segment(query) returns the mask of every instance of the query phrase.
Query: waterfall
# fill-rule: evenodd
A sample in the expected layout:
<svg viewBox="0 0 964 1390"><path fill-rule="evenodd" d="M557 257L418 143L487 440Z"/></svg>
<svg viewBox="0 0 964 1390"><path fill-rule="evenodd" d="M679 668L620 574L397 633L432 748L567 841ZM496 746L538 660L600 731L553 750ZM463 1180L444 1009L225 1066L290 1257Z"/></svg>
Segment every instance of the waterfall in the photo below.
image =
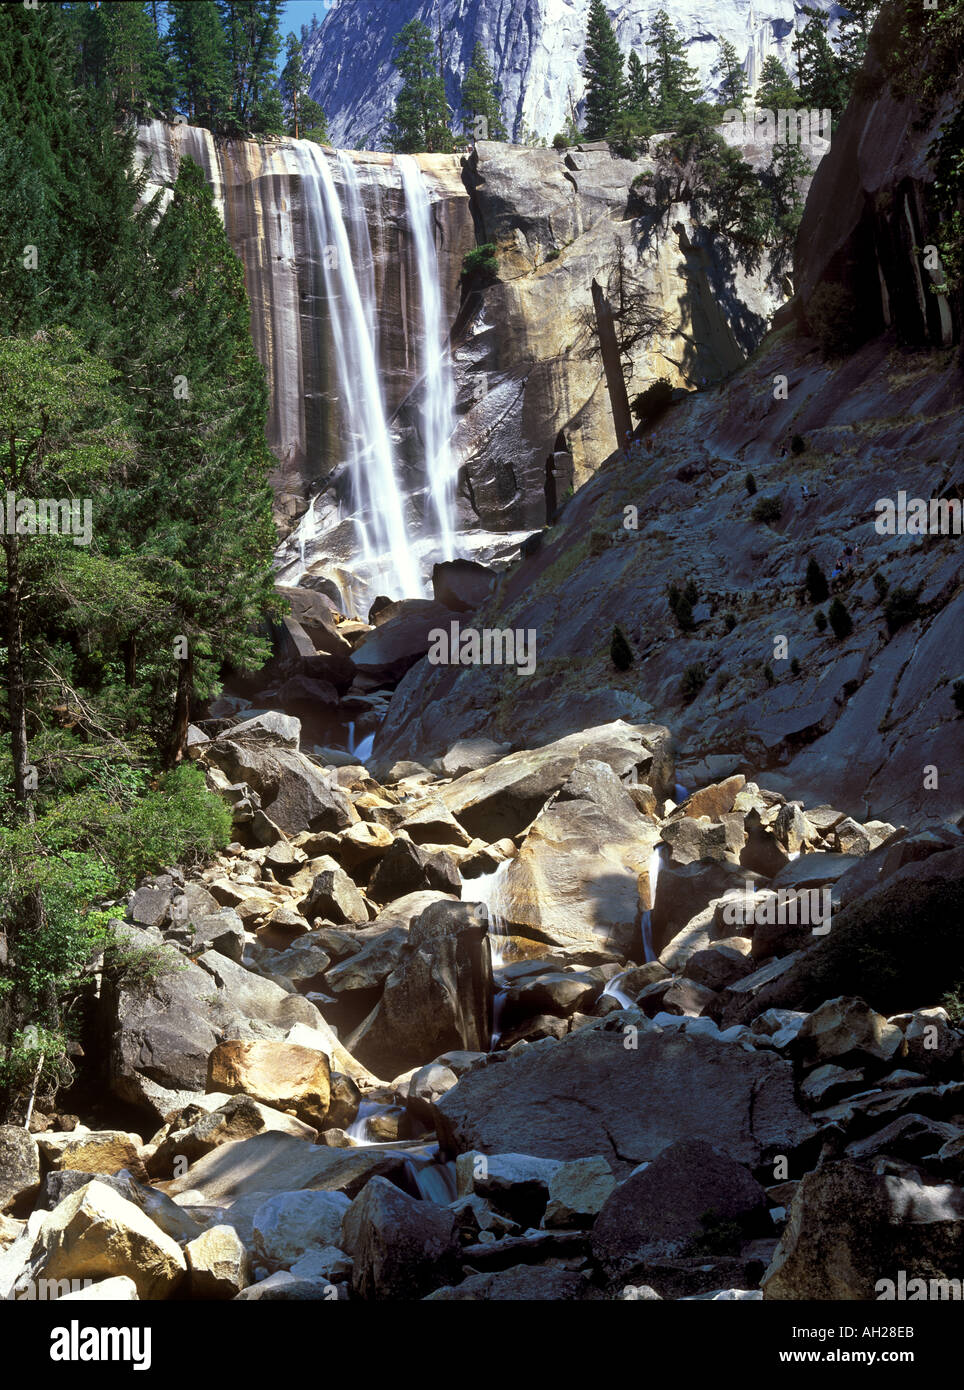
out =
<svg viewBox="0 0 964 1390"><path fill-rule="evenodd" d="M454 431L454 383L445 331L441 289L430 202L417 161L411 155L400 155L396 157L414 241L422 318L421 342L423 347L421 416L427 478L442 559L452 559L455 552L454 497L456 469L450 442Z"/></svg>
<svg viewBox="0 0 964 1390"><path fill-rule="evenodd" d="M403 497L397 478L393 446L388 429L374 337L374 279L362 248L360 283L341 206L327 156L314 143L302 142L304 196L307 221L322 269L331 324L341 399L341 416L354 495L354 507L364 521L356 527L364 559L383 588L405 597L420 596L423 590L406 528ZM369 261L372 251L365 231ZM351 213L351 190L348 199Z"/></svg>

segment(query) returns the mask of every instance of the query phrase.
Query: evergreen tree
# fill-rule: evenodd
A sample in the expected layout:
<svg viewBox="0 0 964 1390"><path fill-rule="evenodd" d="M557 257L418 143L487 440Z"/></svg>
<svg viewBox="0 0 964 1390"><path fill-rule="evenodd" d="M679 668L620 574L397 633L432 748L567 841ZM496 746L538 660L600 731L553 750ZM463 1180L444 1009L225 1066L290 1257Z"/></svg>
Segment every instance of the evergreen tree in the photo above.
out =
<svg viewBox="0 0 964 1390"><path fill-rule="evenodd" d="M734 45L725 39L721 39L719 45L719 58L714 70L719 80L720 103L724 108L742 110L748 89L748 81L743 66L739 61Z"/></svg>
<svg viewBox="0 0 964 1390"><path fill-rule="evenodd" d="M154 388L138 402L136 428L140 463L131 475L127 514L118 518L120 527L135 547L163 557L155 583L160 593L157 642L168 663L158 682L162 697L177 672L164 749L171 765L181 756L192 699L213 694L223 665L254 669L268 652L255 630L260 616L274 607L271 561L275 538L268 476L274 462L263 437L268 400L264 371L253 349L243 268L230 245L201 169L186 157L181 162L170 205L157 226L151 250L156 277L143 340L135 349ZM178 650L178 638L187 638L186 650Z"/></svg>
<svg viewBox="0 0 964 1390"><path fill-rule="evenodd" d="M149 6L124 0L104 0L97 10L103 33L104 79L115 106L138 117L170 109L174 94L174 84L166 52L154 23Z"/></svg>
<svg viewBox="0 0 964 1390"><path fill-rule="evenodd" d="M388 139L394 152L409 153L424 152L435 153L452 151L454 143L449 124L449 110L445 95L444 80L439 68L437 53L430 29L420 21L413 19L395 37L393 62L403 79L388 129Z"/></svg>
<svg viewBox="0 0 964 1390"><path fill-rule="evenodd" d="M611 23L602 0L590 0L585 52L586 58L585 137L590 140L604 140L623 108L626 94L622 55Z"/></svg>
<svg viewBox="0 0 964 1390"><path fill-rule="evenodd" d="M275 84L276 63L281 49L280 25L283 7L282 0L218 0L227 50L233 99L233 116L237 127L244 132L282 134L283 119L280 97Z"/></svg>
<svg viewBox="0 0 964 1390"><path fill-rule="evenodd" d="M179 106L193 122L216 130L231 108L229 66L225 37L215 0L170 0L169 8L171 18L169 36Z"/></svg>
<svg viewBox="0 0 964 1390"><path fill-rule="evenodd" d="M652 23L648 41L652 53L651 72L655 96L654 120L659 130L674 129L685 114L692 111L699 98L701 87L699 76L686 60L685 47L676 29L665 10L659 10Z"/></svg>
<svg viewBox="0 0 964 1390"><path fill-rule="evenodd" d="M631 50L628 58L625 103L626 109L642 121L649 122L652 111L652 89L649 73L635 50Z"/></svg>
<svg viewBox="0 0 964 1390"><path fill-rule="evenodd" d="M755 97L755 103L758 108L775 111L780 110L793 110L799 103L799 95L785 67L772 53L764 61Z"/></svg>
<svg viewBox="0 0 964 1390"><path fill-rule="evenodd" d="M841 62L835 52L828 36L829 16L804 4L803 13L809 18L796 35L793 46L798 72L799 105L814 109L830 109L835 126L838 122L849 99L849 85Z"/></svg>
<svg viewBox="0 0 964 1390"><path fill-rule="evenodd" d="M474 47L471 63L466 71L462 85L462 103L463 125L467 133L478 138L504 141L508 139L501 108L501 88L496 84L490 62L481 42L477 41ZM479 120L485 133L481 135L476 135Z"/></svg>
<svg viewBox="0 0 964 1390"><path fill-rule="evenodd" d="M837 52L841 67L849 83L852 84L863 64L867 50L870 34L880 9L880 0L849 0L839 16L836 44Z"/></svg>
<svg viewBox="0 0 964 1390"><path fill-rule="evenodd" d="M304 67L302 41L293 33L289 33L286 42L286 61L280 77L280 87L286 133L297 139L312 139L320 143L328 143L327 121L322 107L309 96L310 75Z"/></svg>

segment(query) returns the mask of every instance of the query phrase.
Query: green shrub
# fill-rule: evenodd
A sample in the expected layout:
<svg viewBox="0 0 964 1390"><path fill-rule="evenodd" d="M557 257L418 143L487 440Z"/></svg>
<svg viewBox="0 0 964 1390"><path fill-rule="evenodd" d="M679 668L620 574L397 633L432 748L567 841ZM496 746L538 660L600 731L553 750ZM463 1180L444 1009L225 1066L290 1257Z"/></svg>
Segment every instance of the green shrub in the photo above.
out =
<svg viewBox="0 0 964 1390"><path fill-rule="evenodd" d="M699 593L698 588L691 576L686 582L683 589L683 596L691 605L697 603L699 599Z"/></svg>
<svg viewBox="0 0 964 1390"><path fill-rule="evenodd" d="M737 625L737 616L731 611L724 613L723 622L725 631L729 633L733 631Z"/></svg>
<svg viewBox="0 0 964 1390"><path fill-rule="evenodd" d="M632 664L634 659L627 638L618 625L614 625L610 646L610 658L618 670L626 671Z"/></svg>
<svg viewBox="0 0 964 1390"><path fill-rule="evenodd" d="M779 499L775 497L762 497L754 505L751 511L751 519L757 523L768 523L779 520L782 512L782 505Z"/></svg>
<svg viewBox="0 0 964 1390"><path fill-rule="evenodd" d="M744 1234L739 1222L722 1216L716 1212L711 1210L701 1214L700 1221L702 1229L700 1234L693 1237L688 1245L688 1252L691 1258L701 1256L735 1256L739 1254L744 1242Z"/></svg>
<svg viewBox="0 0 964 1390"><path fill-rule="evenodd" d="M919 590L912 590L899 585L890 592L883 605L883 609L889 632L892 634L907 624L916 620L920 615L920 606L918 600Z"/></svg>
<svg viewBox="0 0 964 1390"><path fill-rule="evenodd" d="M641 424L653 421L672 403L673 389L667 380L662 378L653 382L643 391L637 394L632 403L632 412Z"/></svg>
<svg viewBox="0 0 964 1390"><path fill-rule="evenodd" d="M552 143L552 147L558 151L564 150L568 148L569 142L566 136L562 133L557 133L553 138Z"/></svg>
<svg viewBox="0 0 964 1390"><path fill-rule="evenodd" d="M791 661L790 666L791 673L795 676L800 673L800 663L798 658L794 657Z"/></svg>
<svg viewBox="0 0 964 1390"><path fill-rule="evenodd" d="M692 631L695 627L693 615L692 605L685 595L681 595L675 609L675 615L681 631L686 632Z"/></svg>
<svg viewBox="0 0 964 1390"><path fill-rule="evenodd" d="M883 601L887 596L889 589L889 582L879 571L875 571L872 578L874 586L879 600Z"/></svg>
<svg viewBox="0 0 964 1390"><path fill-rule="evenodd" d="M775 684L775 677L772 668L769 664L766 664L763 669L763 675L767 685L771 687Z"/></svg>
<svg viewBox="0 0 964 1390"><path fill-rule="evenodd" d="M802 436L798 434L794 434L791 439L790 449L793 454L798 456L804 452L806 448L806 443Z"/></svg>
<svg viewBox="0 0 964 1390"><path fill-rule="evenodd" d="M561 253L559 249L553 246L546 254L545 259L546 262L554 261L560 258Z"/></svg>
<svg viewBox="0 0 964 1390"><path fill-rule="evenodd" d="M187 970L187 964L175 948L154 943L142 946L137 944L134 932L119 933L111 933L104 947L103 964L104 976L115 989L144 994L150 993L153 986L163 978Z"/></svg>
<svg viewBox="0 0 964 1390"><path fill-rule="evenodd" d="M811 603L820 603L826 600L829 594L829 587L824 573L815 559L811 558L808 562L805 580L805 586Z"/></svg>
<svg viewBox="0 0 964 1390"><path fill-rule="evenodd" d="M964 716L964 680L959 680L954 682L952 696L954 704L960 715Z"/></svg>
<svg viewBox="0 0 964 1390"><path fill-rule="evenodd" d="M754 477L752 473L748 472L745 479L745 485L748 496L753 496L757 491L757 485Z"/></svg>
<svg viewBox="0 0 964 1390"><path fill-rule="evenodd" d="M827 618L822 610L818 610L814 615L814 622L817 629L821 633L825 631L827 627Z"/></svg>
<svg viewBox="0 0 964 1390"><path fill-rule="evenodd" d="M843 639L852 632L853 625L850 616L841 600L835 597L831 602L828 612L829 623L834 634L838 639Z"/></svg>
<svg viewBox="0 0 964 1390"><path fill-rule="evenodd" d="M706 683L708 677L704 663L695 663L688 666L683 673L680 686L680 696L685 703L690 703L699 693Z"/></svg>
<svg viewBox="0 0 964 1390"><path fill-rule="evenodd" d="M462 263L462 273L464 277L478 276L488 278L494 277L498 272L497 248L494 243L482 243L465 254Z"/></svg>
<svg viewBox="0 0 964 1390"><path fill-rule="evenodd" d="M818 286L806 308L806 318L812 336L816 338L825 357L844 355L854 350L856 343L856 329L858 321L858 308L855 296L842 285L825 282Z"/></svg>

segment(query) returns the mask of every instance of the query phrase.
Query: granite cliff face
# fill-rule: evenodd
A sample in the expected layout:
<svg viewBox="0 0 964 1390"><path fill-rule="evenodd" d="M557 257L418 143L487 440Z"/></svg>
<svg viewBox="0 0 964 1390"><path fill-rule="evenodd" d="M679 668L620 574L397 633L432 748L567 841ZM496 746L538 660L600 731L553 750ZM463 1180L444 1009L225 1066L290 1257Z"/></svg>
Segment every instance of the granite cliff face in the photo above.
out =
<svg viewBox="0 0 964 1390"><path fill-rule="evenodd" d="M305 178L311 176L310 146L304 141L216 141L207 130L153 120L139 128L139 157L152 161L152 188L172 184L181 155L192 157L205 171L234 248L244 264L255 346L267 372L272 396L267 439L280 464L274 480L282 520L303 509L305 492L329 474L339 461L338 393L322 271L323 257L332 255L311 218L305 199ZM397 167L389 154L352 154L372 246L375 299L379 307L379 366L389 417L396 418L415 382L418 305L413 242ZM419 162L428 190L435 225L441 287L448 318L457 311L462 257L475 241L472 219L456 156L420 156ZM329 158L335 186L344 193L344 175L338 159Z"/></svg>
<svg viewBox="0 0 964 1390"><path fill-rule="evenodd" d="M893 817L960 815L964 801L960 770L962 731L952 694L960 677L964 578L959 534L878 534L876 504L884 498L960 499L964 494L959 301L928 291L921 248L937 227L932 175L925 158L932 130L915 128L916 109L897 106L882 88L852 104L812 185L796 255L797 295L749 363L718 390L694 393L670 409L645 445L611 455L472 620L477 627L535 631L539 658L532 676L481 666L414 666L396 692L374 750L377 765L443 754L456 740L481 734L517 746L544 741L606 719L656 720L671 726L689 759L679 779L689 785L740 770L768 768L768 781L809 798L832 799L856 815ZM816 287L829 282L849 288L869 338L853 356L827 363L805 328ZM837 638L818 627L802 582L812 556L852 620L852 631ZM681 630L668 601L668 587L690 577L697 588L692 624ZM614 623L628 635L635 663L620 673L609 656ZM761 498L775 499L772 520L754 519L745 479L750 472Z"/></svg>
<svg viewBox="0 0 964 1390"><path fill-rule="evenodd" d="M394 36L412 19L419 19L439 33L448 100L454 111L459 111L461 82L477 40L483 44L503 91L503 114L511 138L521 139L526 131L550 140L573 112L580 114L584 94L583 61L589 0L391 0L335 0L324 21L306 43L306 64L312 72L311 95L325 107L334 142L347 147L379 147L400 83L391 62ZM732 0L708 7L696 0L611 0L606 6L624 53L633 47L642 55L652 18L664 7L684 38L689 62L698 68L708 91L714 89L719 40L731 41L753 82L770 53L792 68L791 43L796 16L803 7L790 0ZM840 7L829 0L815 0L815 6L835 14Z"/></svg>
<svg viewBox="0 0 964 1390"><path fill-rule="evenodd" d="M471 156L418 156L431 202L445 321L451 328L456 390L457 524L466 551L489 559L547 521L546 460L558 454L559 494L584 482L617 442L599 356L586 353L585 314L593 278L608 286L614 253L624 246L629 288L650 296L665 315L664 328L632 351L632 392L659 376L689 389L730 374L758 344L774 311L786 298L787 282L767 265L749 275L693 221L688 205L660 202L650 184L653 162L614 160L606 149L561 152L481 142ZM345 435L322 262L327 252L306 196L310 146L296 141L216 141L204 130L155 121L140 128L140 155L152 161L154 187L172 183L181 153L194 158L205 171L246 274L255 344L268 373L271 396L268 440L279 462L275 480L279 522L285 531L343 462ZM419 491L420 448L410 397L417 380L419 317L412 233L395 159L389 154L325 152L339 196L345 197L345 157L355 169L372 247L380 374L407 500ZM356 543L335 485L321 496L304 557L310 565L349 565ZM499 269L495 284L463 285L462 258L480 240L496 244ZM302 535L282 559L297 562Z"/></svg>

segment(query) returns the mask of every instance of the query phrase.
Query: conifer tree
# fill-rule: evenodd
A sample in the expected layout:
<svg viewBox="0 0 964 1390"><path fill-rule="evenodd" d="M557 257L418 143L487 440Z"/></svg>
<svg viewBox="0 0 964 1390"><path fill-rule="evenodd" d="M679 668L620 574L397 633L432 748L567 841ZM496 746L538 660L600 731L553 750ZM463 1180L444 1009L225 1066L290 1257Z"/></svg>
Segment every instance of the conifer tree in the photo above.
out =
<svg viewBox="0 0 964 1390"><path fill-rule="evenodd" d="M745 71L738 58L736 50L732 43L724 38L719 41L719 57L714 71L719 80L720 103L726 108L742 110L748 88L748 83Z"/></svg>
<svg viewBox="0 0 964 1390"><path fill-rule="evenodd" d="M623 59L612 25L602 0L590 0L585 52L586 58L585 137L590 140L604 140L626 102L626 95Z"/></svg>
<svg viewBox="0 0 964 1390"><path fill-rule="evenodd" d="M685 47L676 29L665 10L659 10L652 23L648 40L652 55L651 72L655 96L654 119L659 130L673 129L685 115L693 109L700 96L700 81L698 73L690 66L685 57Z"/></svg>
<svg viewBox="0 0 964 1390"><path fill-rule="evenodd" d="M170 108L174 93L174 84L166 52L147 5L126 0L106 0L97 10L103 30L104 80L116 107L137 116L143 116Z"/></svg>
<svg viewBox="0 0 964 1390"><path fill-rule="evenodd" d="M775 55L771 54L765 58L755 96L755 102L758 108L775 111L795 109L799 102L799 95L785 67Z"/></svg>
<svg viewBox="0 0 964 1390"><path fill-rule="evenodd" d="M218 0L228 55L233 102L233 117L238 128L245 132L281 134L283 121L280 97L275 84L275 67L281 48L280 25L283 7L282 0Z"/></svg>
<svg viewBox="0 0 964 1390"><path fill-rule="evenodd" d="M302 41L293 33L289 33L286 42L286 61L280 77L280 86L286 133L297 139L312 139L320 143L327 143L329 138L325 113L319 103L315 102L309 95L310 75L304 67Z"/></svg>
<svg viewBox="0 0 964 1390"><path fill-rule="evenodd" d="M231 108L229 65L224 32L215 0L169 0L170 19L169 38L179 106L192 121L215 130Z"/></svg>
<svg viewBox="0 0 964 1390"><path fill-rule="evenodd" d="M477 41L474 47L471 63L466 71L462 84L462 110L464 127L468 135L475 135L480 121L485 134L475 137L503 141L508 138L502 115L500 98L502 89L496 84L490 62L481 41Z"/></svg>
<svg viewBox="0 0 964 1390"><path fill-rule="evenodd" d="M449 124L449 111L445 94L444 80L439 68L437 53L431 32L421 21L413 19L395 37L393 63L404 78L388 128L388 139L394 152L407 153L426 152L435 153L452 151L454 143Z"/></svg>
<svg viewBox="0 0 964 1390"><path fill-rule="evenodd" d="M627 75L625 101L626 109L643 121L649 121L652 110L652 88L649 73L635 50L631 50L627 62Z"/></svg>
<svg viewBox="0 0 964 1390"><path fill-rule="evenodd" d="M799 105L814 109L830 109L835 126L839 120L849 99L849 85L841 62L834 50L828 35L829 17L822 12L804 4L803 12L807 17L806 23L796 34L793 45L797 66Z"/></svg>

